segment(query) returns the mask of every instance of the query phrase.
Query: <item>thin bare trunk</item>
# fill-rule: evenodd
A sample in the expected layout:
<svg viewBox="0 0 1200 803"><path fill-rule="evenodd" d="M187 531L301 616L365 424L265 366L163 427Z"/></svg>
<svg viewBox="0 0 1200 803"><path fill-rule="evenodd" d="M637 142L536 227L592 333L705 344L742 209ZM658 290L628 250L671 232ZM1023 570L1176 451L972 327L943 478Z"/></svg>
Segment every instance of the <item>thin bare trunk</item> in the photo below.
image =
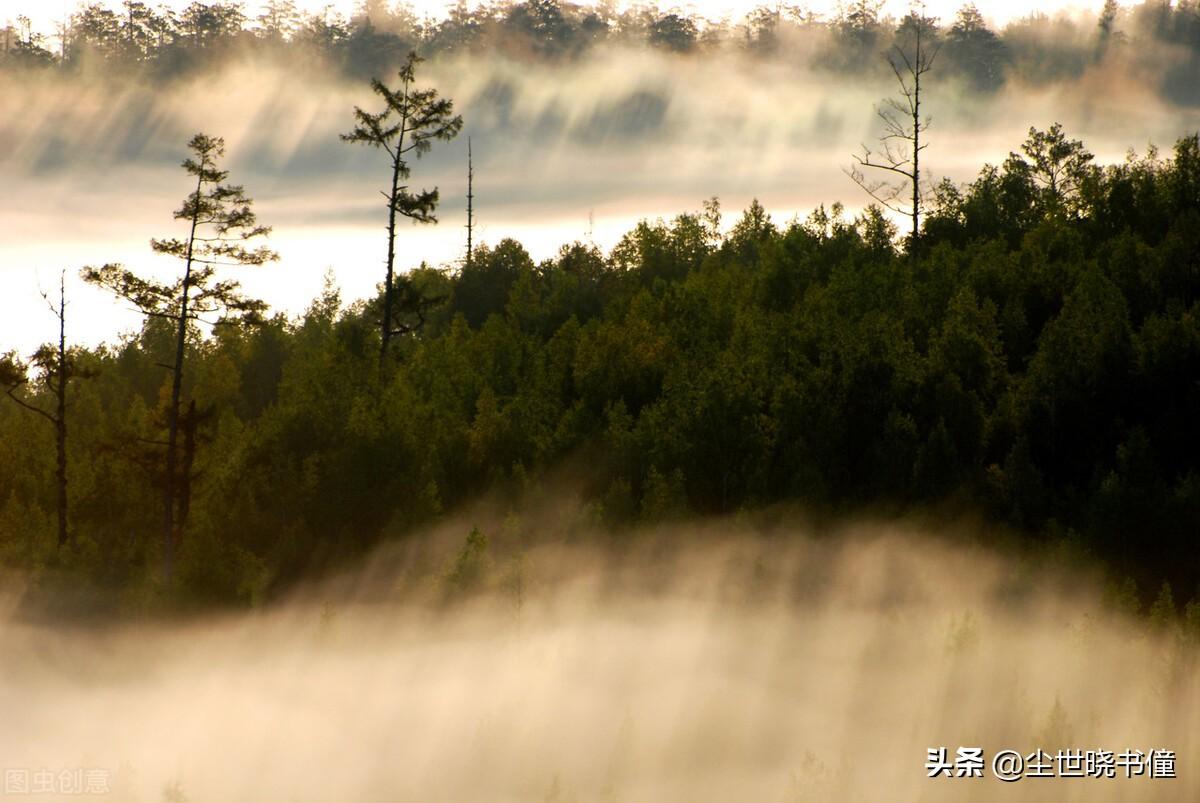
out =
<svg viewBox="0 0 1200 803"><path fill-rule="evenodd" d="M382 374L393 329L391 320L394 295L394 275L397 202L400 190L400 179L403 166L403 149L405 129L407 125L407 115L408 81L404 84L405 114L401 120L401 129L393 158L393 172L391 190L388 196L389 209L388 228L388 243L386 273L383 306L380 357L380 370Z"/></svg>
<svg viewBox="0 0 1200 803"><path fill-rule="evenodd" d="M172 391L170 405L168 409L168 437L164 486L163 536L164 543L163 562L164 579L169 582L173 575L177 536L175 524L175 485L178 457L179 409L182 392L182 372L186 341L189 296L195 236L199 218L204 180L203 173L207 161L202 157L200 175L198 179L185 262L185 271L182 284L172 377Z"/></svg>
<svg viewBox="0 0 1200 803"><path fill-rule="evenodd" d="M56 385L55 389L57 406L55 422L56 432L57 462L56 473L58 496L58 547L63 547L69 541L68 520L68 487L66 447L68 434L66 412L67 376L67 362L65 328L65 272L60 278L60 295L58 313L60 325L56 373Z"/></svg>
<svg viewBox="0 0 1200 803"><path fill-rule="evenodd" d="M467 240L466 265L467 269L471 268L473 253L473 164L471 142L472 139L468 138L468 182L467 205Z"/></svg>
<svg viewBox="0 0 1200 803"><path fill-rule="evenodd" d="M919 187L920 183L919 161L921 124L920 123L920 83L922 59L921 42L921 27L918 23L916 34L916 55L915 59L916 69L913 70L914 82L913 101L911 105L913 125L912 219L912 230L910 244L910 256L915 259L919 235L920 191Z"/></svg>
<svg viewBox="0 0 1200 803"><path fill-rule="evenodd" d="M180 472L180 486L178 496L178 526L181 531L186 525L190 509L192 473L196 451L196 437L199 420L197 414L196 403L193 398L189 403L188 411L183 418L182 425L184 437L182 466Z"/></svg>

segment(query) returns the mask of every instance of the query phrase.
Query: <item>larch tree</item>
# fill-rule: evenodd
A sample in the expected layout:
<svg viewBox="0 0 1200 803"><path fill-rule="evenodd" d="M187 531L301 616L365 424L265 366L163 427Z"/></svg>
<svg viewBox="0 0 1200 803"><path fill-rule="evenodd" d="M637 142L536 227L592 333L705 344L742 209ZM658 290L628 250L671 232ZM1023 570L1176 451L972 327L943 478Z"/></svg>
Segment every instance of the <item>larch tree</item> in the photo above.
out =
<svg viewBox="0 0 1200 803"><path fill-rule="evenodd" d="M117 263L83 270L83 278L129 301L145 315L169 320L175 332L173 361L164 366L171 371L171 392L165 415L166 430L163 483L163 575L169 581L173 575L176 546L182 529L181 491L187 487L187 478L181 478L180 433L187 422L181 414L185 355L188 336L197 323L226 323L259 321L266 303L244 296L237 281L217 278L219 268L234 266L260 266L279 257L265 246L251 247L250 241L267 235L271 228L260 225L242 186L225 183L229 172L218 167L218 161L224 154L224 140L197 133L187 145L193 153L181 165L194 180L196 186L173 216L187 225L187 237L150 241L154 251L180 260L183 274L170 284L140 277ZM219 321L205 317L220 314Z"/></svg>
<svg viewBox="0 0 1200 803"><path fill-rule="evenodd" d="M863 144L861 153L854 156L856 163L844 172L871 197L886 209L911 218L910 253L916 254L923 197L921 186L920 155L928 146L922 136L930 125L930 118L922 116L922 79L932 68L939 48L927 42L936 32L933 20L913 10L904 20L898 32L899 42L893 45L886 57L899 86L899 96L885 99L875 110L883 125L880 153ZM869 179L864 169L881 172L891 178Z"/></svg>
<svg viewBox="0 0 1200 803"><path fill-rule="evenodd" d="M373 90L385 102L382 110L372 113L355 106L356 125L350 133L342 135L343 141L375 147L385 152L389 160L390 180L387 190L382 192L388 208L386 268L381 319L380 366L384 365L391 338L412 331L410 326L395 323L401 319L401 306L415 306L420 319L422 300L407 281L398 281L396 274L396 227L398 217L405 217L417 223L436 223L435 210L439 201L438 188L410 191L406 181L411 176L410 160L428 152L434 140L448 141L458 134L463 124L462 117L453 114L453 101L440 97L435 89L418 89L415 85L415 67L423 60L412 51L399 71L400 86L392 90L376 77L371 82Z"/></svg>

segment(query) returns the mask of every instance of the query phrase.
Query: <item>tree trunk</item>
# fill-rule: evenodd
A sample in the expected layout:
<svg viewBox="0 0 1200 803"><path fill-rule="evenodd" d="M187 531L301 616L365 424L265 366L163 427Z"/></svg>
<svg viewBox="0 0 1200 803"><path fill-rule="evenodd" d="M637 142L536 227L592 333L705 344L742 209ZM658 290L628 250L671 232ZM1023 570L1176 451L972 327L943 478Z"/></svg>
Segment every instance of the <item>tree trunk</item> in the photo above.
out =
<svg viewBox="0 0 1200 803"><path fill-rule="evenodd" d="M467 248L465 264L466 268L470 269L472 265L473 251L473 163L472 156L471 139L468 137L468 182L467 205Z"/></svg>
<svg viewBox="0 0 1200 803"><path fill-rule="evenodd" d="M201 159L201 174L198 179L185 264L185 272L182 285L175 349L175 356L172 368L172 391L168 414L168 437L164 483L163 538L163 572L165 581L169 582L173 577L176 540L175 515L175 481L177 469L177 456L179 421L179 409L182 392L182 372L186 340L188 306L194 241L200 212L203 183L203 169L206 163Z"/></svg>
<svg viewBox="0 0 1200 803"><path fill-rule="evenodd" d="M180 472L180 481L177 522L180 532L184 529L189 515L193 466L196 452L196 438L198 423L198 418L195 399L191 399L189 403L187 412L183 419L182 426L184 437L182 466Z"/></svg>
<svg viewBox="0 0 1200 803"><path fill-rule="evenodd" d="M388 348L393 329L391 322L394 288L395 237L396 233L397 200L400 189L400 179L403 166L404 138L407 128L407 97L409 85L407 79L404 84L404 111L401 118L401 128L393 158L393 172L391 190L388 196L389 209L388 230L388 245L382 321L380 357L380 367L381 377Z"/></svg>
<svg viewBox="0 0 1200 803"><path fill-rule="evenodd" d="M391 158L391 191L388 195L388 275L383 287L383 335L379 342L379 372L382 377L384 360L388 359L388 344L391 340L391 315L392 297L395 293L396 259L396 200L400 193L400 173L404 165L404 137L408 124L408 80L404 84L404 113L400 122L400 139L396 139L396 151Z"/></svg>
<svg viewBox="0 0 1200 803"><path fill-rule="evenodd" d="M400 170L402 163L398 147L393 162L393 174L391 188L389 195L388 242L385 283L382 316L382 323L380 357L380 367L381 373L385 362L392 330L391 318L393 302L396 213L396 202L399 189Z"/></svg>
<svg viewBox="0 0 1200 803"><path fill-rule="evenodd" d="M68 522L67 469L66 447L68 438L66 415L67 369L67 359L65 342L65 273L60 279L60 300L58 314L60 325L55 391L57 404L55 424L56 432L56 472L58 499L58 547L63 547L69 540Z"/></svg>
<svg viewBox="0 0 1200 803"><path fill-rule="evenodd" d="M914 75L914 86L912 110L913 122L913 164L912 187L912 231L910 241L910 257L916 259L919 234L920 177L919 168L920 138L920 79L922 67L921 36L921 26L922 22L918 21L916 33L916 53Z"/></svg>

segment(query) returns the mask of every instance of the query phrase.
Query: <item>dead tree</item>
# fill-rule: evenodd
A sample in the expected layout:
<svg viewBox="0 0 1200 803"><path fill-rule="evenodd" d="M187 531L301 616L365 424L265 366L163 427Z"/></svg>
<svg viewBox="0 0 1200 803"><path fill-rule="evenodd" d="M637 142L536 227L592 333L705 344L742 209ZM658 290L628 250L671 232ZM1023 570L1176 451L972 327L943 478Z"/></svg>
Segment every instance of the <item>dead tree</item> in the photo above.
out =
<svg viewBox="0 0 1200 803"><path fill-rule="evenodd" d="M467 244L465 264L468 269L471 267L473 254L473 229L474 225L473 208L473 164L471 140L468 136L468 182L467 203Z"/></svg>
<svg viewBox="0 0 1200 803"><path fill-rule="evenodd" d="M844 172L873 199L891 211L911 218L910 254L915 255L919 239L922 202L920 163L921 154L928 146L922 136L932 122L929 117L921 117L922 78L931 70L939 47L927 48L924 40L928 29L932 31L932 20L912 10L901 26L901 33L907 33L912 41L894 44L886 57L899 86L899 96L885 99L875 110L883 125L883 133L879 139L883 150L877 153L864 144L861 153L853 156L857 163ZM888 174L890 178L868 179L865 168Z"/></svg>
<svg viewBox="0 0 1200 803"><path fill-rule="evenodd" d="M65 311L67 304L65 297L65 271L60 276L60 288L57 302L51 302L48 296L43 295L59 323L57 345L45 344L37 350L31 361L38 371L38 382L53 395L54 413L19 395L20 389L30 383L29 372L30 365L24 362L11 352L0 358L0 381L10 399L23 408L40 416L54 427L56 439L56 475L58 524L57 543L60 548L72 540L69 524L67 447L68 439L67 399L69 381L75 376L87 375L77 369L66 347Z"/></svg>

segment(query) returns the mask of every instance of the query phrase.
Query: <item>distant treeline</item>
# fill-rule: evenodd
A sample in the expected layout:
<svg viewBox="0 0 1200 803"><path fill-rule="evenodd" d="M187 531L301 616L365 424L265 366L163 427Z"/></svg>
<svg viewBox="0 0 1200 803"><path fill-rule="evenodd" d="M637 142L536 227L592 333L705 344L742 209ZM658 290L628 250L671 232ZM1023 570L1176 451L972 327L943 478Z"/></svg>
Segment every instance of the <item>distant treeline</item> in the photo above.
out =
<svg viewBox="0 0 1200 803"><path fill-rule="evenodd" d="M383 76L414 49L426 57L460 53L497 53L549 63L575 58L604 43L653 48L685 55L738 51L754 56L787 59L820 70L855 72L881 70L879 55L914 16L899 21L880 15L881 2L857 0L828 20L791 5L759 6L737 21L715 21L641 4L618 14L605 4L592 6L548 0L457 5L443 20L418 16L409 5L365 0L349 19L329 9L317 14L302 14L290 0L271 0L260 15L248 17L243 3L192 3L180 12L131 0L113 4L89 4L60 22L53 32L34 31L24 17L0 31L0 68L38 68L110 74L114 68L167 78L219 63L236 53L255 52L287 57L297 63L314 58L353 77ZM1092 65L1116 58L1177 103L1200 104L1200 2L1153 0L1126 9L1109 0L1096 18L1066 19L1034 14L994 32L974 5L964 5L951 20L921 18L942 48L938 77L957 77L974 90L990 93L1012 78L1027 84L1043 84L1079 76Z"/></svg>
<svg viewBox="0 0 1200 803"><path fill-rule="evenodd" d="M607 255L589 244L573 243L539 265L512 239L478 248L460 270L415 269L402 286L414 315L381 363L378 298L344 307L331 286L302 315L193 329L187 341L180 552L175 592L198 601L250 600L420 526L491 489L519 498L566 470L600 521L614 527L791 503L830 514L939 508L978 511L1035 539L1066 538L1151 593L1169 579L1181 601L1200 593L1200 141L1183 137L1168 159L1153 153L1103 168L1055 127L1052 148L1043 134L966 186L940 185L913 254L897 248L896 229L874 208L849 221L836 205L780 227L755 203L727 230L716 202L670 221L640 223ZM17 404L0 403L0 563L122 591L136 597L157 583L163 428L175 344L171 321L150 316L140 334L108 347L70 349L69 444L72 547L56 547L55 431ZM24 404L54 410L53 375L13 390Z"/></svg>

